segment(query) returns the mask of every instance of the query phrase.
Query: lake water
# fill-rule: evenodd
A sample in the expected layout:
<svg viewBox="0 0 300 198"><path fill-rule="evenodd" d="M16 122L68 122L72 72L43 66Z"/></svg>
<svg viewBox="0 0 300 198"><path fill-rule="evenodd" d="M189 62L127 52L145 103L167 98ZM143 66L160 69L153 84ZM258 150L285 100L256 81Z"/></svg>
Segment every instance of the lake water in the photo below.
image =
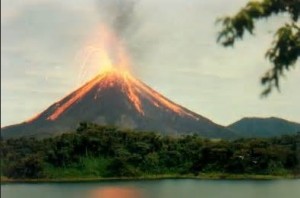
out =
<svg viewBox="0 0 300 198"><path fill-rule="evenodd" d="M61 183L27 184L5 184L1 185L1 197L4 198L85 198L191 198L195 197L200 198L300 198L300 180L277 180L257 181L253 180L249 181L241 180L216 180L174 179L167 179L165 180L131 181L113 181L82 183Z"/></svg>

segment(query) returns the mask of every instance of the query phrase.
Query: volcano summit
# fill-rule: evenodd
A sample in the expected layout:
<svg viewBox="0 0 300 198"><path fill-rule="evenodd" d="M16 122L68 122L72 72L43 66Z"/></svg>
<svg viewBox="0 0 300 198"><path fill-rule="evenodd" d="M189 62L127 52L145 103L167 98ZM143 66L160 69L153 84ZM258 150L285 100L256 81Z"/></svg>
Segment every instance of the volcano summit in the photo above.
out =
<svg viewBox="0 0 300 198"><path fill-rule="evenodd" d="M45 137L71 131L76 129L80 122L89 122L101 125L113 125L121 128L145 131L155 131L167 134L188 134L195 133L205 137L218 138L228 138L233 136L232 132L221 126L169 100L142 82L136 79L129 73L111 69L97 76L89 82L84 85L61 100L55 103L34 118L20 124L8 126L1 129L3 138L28 136Z"/></svg>

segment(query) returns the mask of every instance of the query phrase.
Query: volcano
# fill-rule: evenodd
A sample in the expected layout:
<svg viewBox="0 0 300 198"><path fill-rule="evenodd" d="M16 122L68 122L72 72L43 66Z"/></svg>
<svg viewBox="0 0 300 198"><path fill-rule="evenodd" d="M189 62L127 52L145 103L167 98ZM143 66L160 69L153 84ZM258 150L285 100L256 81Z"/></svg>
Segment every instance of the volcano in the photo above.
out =
<svg viewBox="0 0 300 198"><path fill-rule="evenodd" d="M47 137L67 132L74 131L78 126L80 122L88 122L103 125L115 126L124 129L131 129L143 131L156 131L165 134L198 134L204 137L213 138L229 138L233 136L233 133L227 129L171 101L154 90L127 72L121 72L117 70L111 70L100 74L84 85L61 100L55 103L34 118L20 124L13 125L2 128L2 138L28 137L32 136L37 137Z"/></svg>

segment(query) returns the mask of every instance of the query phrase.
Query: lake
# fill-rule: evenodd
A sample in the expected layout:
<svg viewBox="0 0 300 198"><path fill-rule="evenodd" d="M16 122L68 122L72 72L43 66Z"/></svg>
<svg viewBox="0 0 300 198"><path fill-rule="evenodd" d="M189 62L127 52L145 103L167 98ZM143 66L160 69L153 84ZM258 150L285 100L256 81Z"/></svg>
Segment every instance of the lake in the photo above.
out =
<svg viewBox="0 0 300 198"><path fill-rule="evenodd" d="M51 183L29 184L5 184L1 185L1 198L66 198L68 197L73 198L191 198L195 197L204 198L286 198L300 198L300 180L244 180L207 180L185 179L165 179L163 180L151 180L129 181L108 181L98 182L76 183Z"/></svg>

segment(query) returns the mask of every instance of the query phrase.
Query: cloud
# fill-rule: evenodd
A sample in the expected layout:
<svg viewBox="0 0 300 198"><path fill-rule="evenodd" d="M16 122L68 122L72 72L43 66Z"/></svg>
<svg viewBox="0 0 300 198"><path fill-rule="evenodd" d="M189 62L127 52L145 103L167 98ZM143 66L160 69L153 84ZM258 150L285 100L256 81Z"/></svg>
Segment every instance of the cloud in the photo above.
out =
<svg viewBox="0 0 300 198"><path fill-rule="evenodd" d="M96 19L93 22L93 12L87 12L84 7L83 10L74 9L60 3L47 1L26 1L26 3L14 0L10 5L14 9L8 9L6 13L13 12L9 17L2 19L1 28L2 26L1 37L2 44L1 53L2 57L1 62L2 79L1 88L1 103L3 104L1 112L5 112L5 116L0 119L5 123L12 123L16 122L16 115L20 115L20 121L30 114L31 117L30 109L36 110L45 107L66 94L70 90L75 88L75 82L78 69L74 63L75 55L80 49L87 35L94 26ZM15 112L22 111L22 108L26 108L29 112L21 115ZM26 106L21 106L17 104L25 102ZM8 5L8 1L4 1L4 6ZM15 104L10 104L13 100ZM91 6L87 5L88 9Z"/></svg>
<svg viewBox="0 0 300 198"><path fill-rule="evenodd" d="M84 0L63 1L59 0L2 0L1 37L2 44L1 77L2 108L1 113L6 115L0 119L4 124L11 124L20 121L46 107L76 88L76 80L80 69L74 60L77 53L83 46L93 29L101 22L108 24L121 36L133 60L133 70L139 78L171 99L219 123L226 124L236 120L243 116L276 115L300 121L299 106L300 94L295 92L300 84L299 69L287 74L287 80L283 81L282 94L273 93L266 101L259 98L259 94L262 89L259 83L259 77L271 66L264 58L264 53L270 45L274 31L285 21L285 17L281 16L265 21L259 21L255 37L247 36L232 49L226 49L216 44L217 27L214 22L218 17L234 13L249 0L213 0L209 1L195 0ZM14 101L22 101L23 106Z"/></svg>

